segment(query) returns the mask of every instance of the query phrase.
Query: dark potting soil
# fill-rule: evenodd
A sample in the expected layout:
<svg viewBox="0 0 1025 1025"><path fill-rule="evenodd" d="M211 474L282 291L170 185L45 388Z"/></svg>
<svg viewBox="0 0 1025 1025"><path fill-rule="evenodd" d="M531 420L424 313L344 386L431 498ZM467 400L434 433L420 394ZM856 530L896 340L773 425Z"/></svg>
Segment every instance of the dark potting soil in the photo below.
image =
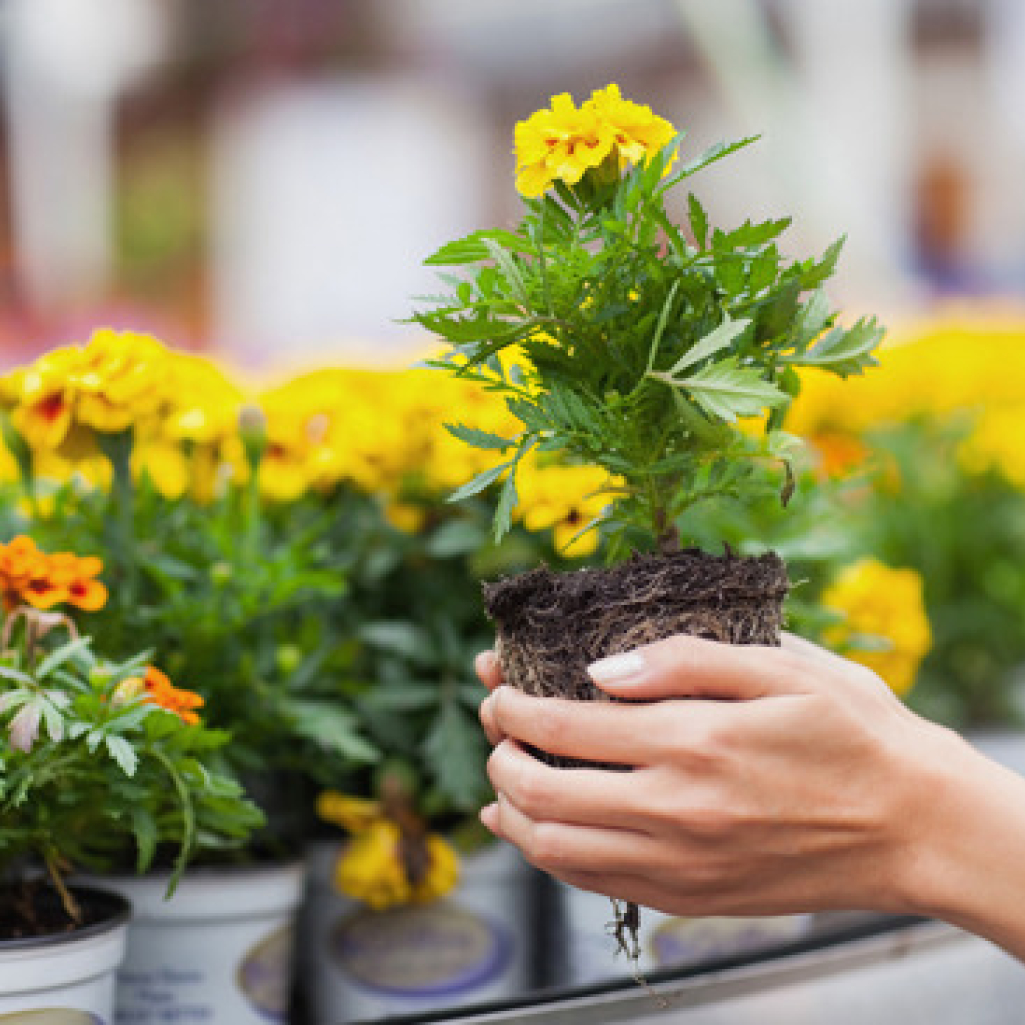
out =
<svg viewBox="0 0 1025 1025"><path fill-rule="evenodd" d="M74 891L81 914L81 922L75 923L67 914L56 891L43 881L34 880L8 884L0 887L0 941L21 940L42 937L51 937L74 932L104 922L120 909L124 901L104 894L94 899L77 887Z"/></svg>
<svg viewBox="0 0 1025 1025"><path fill-rule="evenodd" d="M599 659L680 633L736 644L778 645L782 619L782 603L789 587L784 561L772 552L761 556L713 555L693 548L663 555L640 555L609 569L590 568L558 574L543 566L526 573L483 585L485 607L496 625L496 648L506 682L531 694L585 700L609 700L590 680L585 667ZM552 764L570 766L581 763L542 754Z"/></svg>

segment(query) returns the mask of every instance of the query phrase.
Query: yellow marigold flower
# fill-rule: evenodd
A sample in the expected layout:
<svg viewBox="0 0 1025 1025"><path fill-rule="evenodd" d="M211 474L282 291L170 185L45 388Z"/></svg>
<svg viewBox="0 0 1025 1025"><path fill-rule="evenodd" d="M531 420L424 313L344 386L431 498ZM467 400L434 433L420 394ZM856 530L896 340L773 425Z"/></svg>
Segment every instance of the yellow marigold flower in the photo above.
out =
<svg viewBox="0 0 1025 1025"><path fill-rule="evenodd" d="M844 615L845 621L826 632L826 642L843 650L848 656L873 670L898 694L903 696L911 689L921 662L930 649L932 636L925 608L922 578L914 569L893 569L874 559L863 559L844 569L822 596L822 605Z"/></svg>
<svg viewBox="0 0 1025 1025"><path fill-rule="evenodd" d="M596 92L578 109L567 92L552 96L550 107L536 112L515 126L514 134L517 171L516 187L525 197L541 196L557 179L571 185L576 184L588 170L600 167L610 155L617 157L620 165L637 162L652 155L669 143L676 133L670 123L652 113L648 107L623 99L617 85L613 84Z"/></svg>
<svg viewBox="0 0 1025 1025"><path fill-rule="evenodd" d="M980 472L990 469L995 469L1004 475L1008 481L1020 489L1025 490L1025 448L1020 441L1025 430L1025 405L985 409L980 413L968 438L963 442L958 453L961 464L970 472Z"/></svg>
<svg viewBox="0 0 1025 1025"><path fill-rule="evenodd" d="M382 815L381 803L375 800L344 795L335 791L325 791L318 796L316 809L318 816L323 820L333 824L349 832L359 832L369 829L371 824Z"/></svg>
<svg viewBox="0 0 1025 1025"><path fill-rule="evenodd" d="M439 836L432 834L427 837L428 868L422 881L414 885L410 882L402 863L400 848L400 828L388 818L378 818L365 830L358 833L347 844L336 865L335 884L339 891L378 910L411 902L427 902L443 895L451 890L458 880L458 858L450 846Z"/></svg>
<svg viewBox="0 0 1025 1025"><path fill-rule="evenodd" d="M94 332L81 354L81 362L71 382L77 393L76 417L82 423L102 433L116 433L164 411L169 398L169 358L167 349L152 336L130 331L119 332L106 328Z"/></svg>
<svg viewBox="0 0 1025 1025"><path fill-rule="evenodd" d="M518 503L517 514L527 529L533 532L552 529L556 549L577 556L585 556L594 552L599 542L596 528L580 534L584 527L602 513L610 500L602 489L616 483L600 468L589 466L538 465L537 460L527 459L521 463L517 477Z"/></svg>
<svg viewBox="0 0 1025 1025"><path fill-rule="evenodd" d="M167 351L160 342L148 335L99 328L85 346L66 346L49 352L27 368L18 369L4 380L3 391L13 425L34 451L59 452L64 458L83 459L94 453L93 432L114 433L154 420L164 411L168 394Z"/></svg>
<svg viewBox="0 0 1025 1025"><path fill-rule="evenodd" d="M671 123L653 113L648 105L643 105L623 98L618 85L611 84L604 89L596 90L584 106L593 109L600 120L612 128L621 162L637 163L659 151L671 142L677 133Z"/></svg>

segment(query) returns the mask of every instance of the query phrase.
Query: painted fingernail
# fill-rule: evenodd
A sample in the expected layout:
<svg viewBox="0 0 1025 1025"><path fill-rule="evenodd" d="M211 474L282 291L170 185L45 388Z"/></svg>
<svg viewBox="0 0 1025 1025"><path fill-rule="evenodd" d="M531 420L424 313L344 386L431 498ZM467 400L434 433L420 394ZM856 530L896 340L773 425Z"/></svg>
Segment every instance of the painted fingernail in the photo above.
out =
<svg viewBox="0 0 1025 1025"><path fill-rule="evenodd" d="M645 660L639 653L632 651L607 657L597 661L588 666L588 673L597 683L620 682L638 675L645 669Z"/></svg>

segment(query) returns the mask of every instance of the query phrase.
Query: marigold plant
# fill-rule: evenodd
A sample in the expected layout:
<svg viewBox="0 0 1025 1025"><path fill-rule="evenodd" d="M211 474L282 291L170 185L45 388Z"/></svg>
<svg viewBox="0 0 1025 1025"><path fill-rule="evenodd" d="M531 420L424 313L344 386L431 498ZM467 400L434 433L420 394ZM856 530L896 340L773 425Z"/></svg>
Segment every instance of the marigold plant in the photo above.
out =
<svg viewBox="0 0 1025 1025"><path fill-rule="evenodd" d="M622 98L612 85L576 108L564 94L516 128L521 187L527 212L514 230L483 230L444 246L425 262L462 271L444 279L451 288L413 318L450 344L445 356L432 362L458 378L476 381L503 398L517 428L507 433L485 430L471 419L449 426L455 436L499 461L456 493L465 498L504 477L495 519L496 536L508 530L517 501L518 469L530 452L561 453L569 462L601 467L606 478L597 490L609 508L596 518L613 540L612 554L657 544L675 547L678 519L702 499L724 496L749 499L767 487L765 466L781 466L775 486L786 495L792 440L779 429L786 408L801 386L797 368L813 366L844 377L870 366L882 332L872 318L841 328L821 288L835 267L841 243L833 244L820 259L785 257L777 241L791 223L788 218L713 230L700 200L688 193L688 223L675 223L667 205L672 190L753 140L720 145L675 168L680 139L666 122ZM762 418L763 430L756 435L738 425L742 418ZM502 361L499 355L515 347L517 359Z"/></svg>
<svg viewBox="0 0 1025 1025"><path fill-rule="evenodd" d="M243 797L240 787L214 769L215 753L227 743L227 734L207 728L194 713L196 703L153 668L163 688L157 693L135 685L149 655L142 654L117 664L101 659L66 615L21 604L0 616L0 729L6 748L0 767L0 874L6 882L25 882L42 869L60 893L69 917L77 922L80 912L63 879L69 869L144 871L157 862L174 868L171 889L193 854L240 846L261 820L258 810Z"/></svg>

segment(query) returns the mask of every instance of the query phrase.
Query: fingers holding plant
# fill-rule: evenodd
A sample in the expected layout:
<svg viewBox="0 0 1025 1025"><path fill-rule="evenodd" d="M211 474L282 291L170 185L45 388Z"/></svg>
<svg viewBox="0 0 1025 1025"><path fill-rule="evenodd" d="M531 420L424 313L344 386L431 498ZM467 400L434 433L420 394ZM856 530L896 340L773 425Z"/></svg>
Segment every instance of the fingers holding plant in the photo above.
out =
<svg viewBox="0 0 1025 1025"><path fill-rule="evenodd" d="M662 697L652 704L597 703L575 708L573 721L558 719L562 703L500 689L486 702L488 722L506 738L492 755L488 772L500 799L482 815L485 825L518 845L535 864L571 883L680 915L759 914L856 906L890 910L906 909L904 863L934 777L959 742L910 713L885 687L873 685L865 669L797 640L781 649L754 649L675 639L645 649L649 675L633 691L639 697ZM523 747L554 738L572 755L609 762L628 754L632 773L596 768L563 770L539 763ZM729 685L753 696L730 700L689 698L689 691L710 687L722 694Z"/></svg>

